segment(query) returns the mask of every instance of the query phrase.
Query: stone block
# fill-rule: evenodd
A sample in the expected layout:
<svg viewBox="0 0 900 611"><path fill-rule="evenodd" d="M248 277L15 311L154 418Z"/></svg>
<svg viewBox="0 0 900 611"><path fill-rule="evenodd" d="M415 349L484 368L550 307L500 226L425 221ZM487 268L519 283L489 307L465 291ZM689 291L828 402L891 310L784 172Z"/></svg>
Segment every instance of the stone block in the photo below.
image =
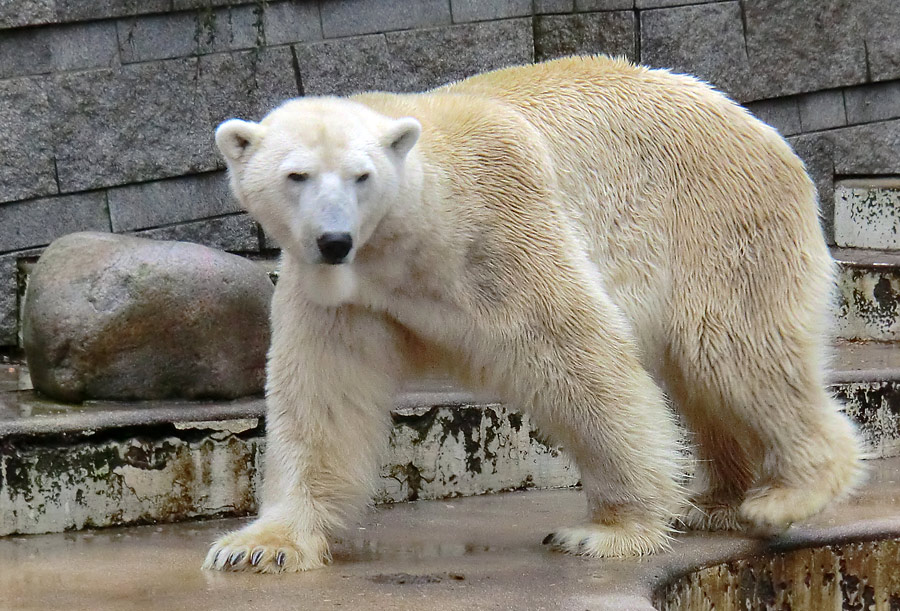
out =
<svg viewBox="0 0 900 611"><path fill-rule="evenodd" d="M651 10L640 12L641 62L656 67L670 68L676 72L692 74L706 80L740 101L755 99L752 93L752 77L745 47L740 3L735 1Z"/></svg>
<svg viewBox="0 0 900 611"><path fill-rule="evenodd" d="M746 99L768 98L857 84L866 81L866 53L850 2L843 0L822 0L814 2L798 2L794 0L743 0L742 5L745 23L747 51L754 79L753 88Z"/></svg>
<svg viewBox="0 0 900 611"><path fill-rule="evenodd" d="M0 347L7 346L17 345L18 321L17 261L15 256L11 255L0 256Z"/></svg>
<svg viewBox="0 0 900 611"><path fill-rule="evenodd" d="M121 60L125 63L192 56L198 52L201 32L197 16L193 13L173 13L119 20L117 26Z"/></svg>
<svg viewBox="0 0 900 611"><path fill-rule="evenodd" d="M581 12L623 10L629 10L634 8L635 0L575 0L575 11Z"/></svg>
<svg viewBox="0 0 900 611"><path fill-rule="evenodd" d="M451 23L450 3L445 0L410 0L403 2L396 2L392 0L331 0L321 3L321 14L323 33L326 38L334 38L404 29L434 27Z"/></svg>
<svg viewBox="0 0 900 611"><path fill-rule="evenodd" d="M236 214L136 232L135 236L158 240L179 241L190 242L221 250L232 252L258 252L260 248L260 236L258 226L247 214Z"/></svg>
<svg viewBox="0 0 900 611"><path fill-rule="evenodd" d="M121 69L62 74L55 77L51 101L59 185L63 192L77 191L211 170L217 168L211 136L211 124L197 58L125 65Z"/></svg>
<svg viewBox="0 0 900 611"><path fill-rule="evenodd" d="M29 25L39 25L53 22L56 17L56 0L7 0L0 3L0 29L12 28Z"/></svg>
<svg viewBox="0 0 900 611"><path fill-rule="evenodd" d="M846 104L847 121L851 124L872 122L896 118L900 117L900 81L890 82L849 88L844 91L844 97Z"/></svg>
<svg viewBox="0 0 900 611"><path fill-rule="evenodd" d="M531 18L515 19L476 23L435 29L392 32L385 35L389 51L390 69L397 79L394 84L400 91L421 91L482 72L513 65L529 64L533 62L533 36Z"/></svg>
<svg viewBox="0 0 900 611"><path fill-rule="evenodd" d="M56 14L56 21L61 22L86 21L90 20L123 17L168 12L172 7L172 0L142 0L138 1L132 0L128 1L118 0L55 0Z"/></svg>
<svg viewBox="0 0 900 611"><path fill-rule="evenodd" d="M532 0L450 0L453 23L461 23L526 16L532 13Z"/></svg>
<svg viewBox="0 0 900 611"><path fill-rule="evenodd" d="M263 268L246 259L186 242L162 242L112 234L76 233L54 241L31 271L23 312L23 342L34 389L58 401L79 402L88 399L129 400L176 398L233 398L260 393L263 389L266 351L269 343L268 318L273 286Z"/></svg>
<svg viewBox="0 0 900 611"><path fill-rule="evenodd" d="M51 100L59 182L64 192L125 184L209 171L222 167L213 145L213 131L218 122L231 117L258 118L276 103L298 94L290 48L276 48L125 65L118 69L56 75Z"/></svg>
<svg viewBox="0 0 900 611"><path fill-rule="evenodd" d="M114 66L119 63L116 26L111 22L95 22L54 28L50 42L53 70L81 70Z"/></svg>
<svg viewBox="0 0 900 611"><path fill-rule="evenodd" d="M226 176L219 172L125 186L107 190L113 232L124 232L221 215L239 211L239 206L230 194Z"/></svg>
<svg viewBox="0 0 900 611"><path fill-rule="evenodd" d="M93 192L12 203L0 206L0 253L24 249L48 244L58 237L73 232L86 230L97 231L110 231L110 225L105 194L101 192Z"/></svg>
<svg viewBox="0 0 900 611"><path fill-rule="evenodd" d="M294 68L293 54L288 46L241 52L203 56L199 59L199 82L208 115L208 127L203 135L203 140L213 147L213 130L221 122L230 118L260 119L270 110L285 100L299 96L300 91ZM216 162L221 168L221 162L216 151Z"/></svg>
<svg viewBox="0 0 900 611"><path fill-rule="evenodd" d="M534 14L549 14L568 13L574 11L574 0L534 0Z"/></svg>
<svg viewBox="0 0 900 611"><path fill-rule="evenodd" d="M835 187L835 241L838 246L844 247L887 250L900 250L900 182L896 179L841 180Z"/></svg>
<svg viewBox="0 0 900 611"><path fill-rule="evenodd" d="M827 135L814 134L816 135L803 135L789 139L790 143L799 157L804 161L807 171L814 182L817 190L820 212L820 218L825 236L829 244L834 244L834 176L835 172L834 157L834 144Z"/></svg>
<svg viewBox="0 0 900 611"><path fill-rule="evenodd" d="M827 129L847 125L847 118L844 103L844 93L839 90L831 90L812 93L799 96L797 100L800 116L800 122L801 130L805 132Z"/></svg>
<svg viewBox="0 0 900 611"><path fill-rule="evenodd" d="M796 97L767 100L749 103L746 106L755 116L765 123L775 128L783 135L794 135L801 131L800 115Z"/></svg>
<svg viewBox="0 0 900 611"><path fill-rule="evenodd" d="M364 91L379 90L396 90L393 84L396 80L390 69L388 46L383 34L378 34L332 41L327 41L297 45L295 49L305 95L347 95Z"/></svg>
<svg viewBox="0 0 900 611"><path fill-rule="evenodd" d="M535 61L542 61L575 54L594 54L623 55L633 61L637 59L636 44L636 25L634 13L630 11L602 12L567 15L542 15L534 17Z"/></svg>
<svg viewBox="0 0 900 611"><path fill-rule="evenodd" d="M295 1L268 4L265 8L263 19L266 45L277 45L322 39L322 29L318 3L310 0Z"/></svg>
<svg viewBox="0 0 900 611"><path fill-rule="evenodd" d="M18 200L57 193L53 155L52 123L49 110L48 96L42 83L36 79L21 78L17 79L0 80L0 126L2 133L0 146L0 202Z"/></svg>
<svg viewBox="0 0 900 611"><path fill-rule="evenodd" d="M855 0L850 4L855 13L861 31L859 35L865 39L866 56L871 80L880 81L900 78L900 36L896 33L900 32L900 3L895 0Z"/></svg>
<svg viewBox="0 0 900 611"><path fill-rule="evenodd" d="M117 34L113 24L105 22L16 30L0 37L0 78L46 73L65 70L77 70L112 66L118 62Z"/></svg>
<svg viewBox="0 0 900 611"><path fill-rule="evenodd" d="M50 46L50 37L43 28L28 29L11 31L0 36L0 79L27 75L49 73L52 69L52 54Z"/></svg>
<svg viewBox="0 0 900 611"><path fill-rule="evenodd" d="M835 174L848 176L859 175L900 175L900 120L892 120L836 129L829 132L835 147Z"/></svg>

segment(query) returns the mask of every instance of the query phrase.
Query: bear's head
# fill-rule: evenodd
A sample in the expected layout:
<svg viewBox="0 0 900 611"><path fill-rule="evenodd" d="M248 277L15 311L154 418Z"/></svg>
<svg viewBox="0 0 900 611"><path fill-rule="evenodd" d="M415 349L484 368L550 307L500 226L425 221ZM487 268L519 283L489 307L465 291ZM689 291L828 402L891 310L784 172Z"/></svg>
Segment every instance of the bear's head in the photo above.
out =
<svg viewBox="0 0 900 611"><path fill-rule="evenodd" d="M422 128L415 118L388 118L361 104L339 98L303 98L289 101L272 111L259 123L233 119L223 122L216 131L216 143L227 162L232 189L242 204L286 252L301 263L313 266L338 266L352 263L356 254L367 242L384 216L399 196L408 153L418 140Z"/></svg>

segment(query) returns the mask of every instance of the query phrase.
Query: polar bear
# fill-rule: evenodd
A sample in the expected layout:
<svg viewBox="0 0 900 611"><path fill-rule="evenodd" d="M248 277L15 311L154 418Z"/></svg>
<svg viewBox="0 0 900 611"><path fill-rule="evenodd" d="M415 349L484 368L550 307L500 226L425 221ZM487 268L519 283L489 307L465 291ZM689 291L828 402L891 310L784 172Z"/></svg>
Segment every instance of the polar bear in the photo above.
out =
<svg viewBox="0 0 900 611"><path fill-rule="evenodd" d="M392 396L402 379L440 368L499 395L528 413L541 431L571 454L580 470L589 515L582 525L562 526L544 540L560 551L594 557L635 556L666 548L675 527L784 529L851 489L861 476L858 434L824 389L825 325L834 267L819 227L815 191L802 163L776 131L697 79L604 57L573 58L481 74L419 95L371 94L289 100L258 123L231 119L215 133L238 200L283 247L282 271L273 302L267 389L268 437L259 519L215 542L205 560L205 568L273 572L315 569L330 561L328 535L370 498L380 453L387 437ZM687 487L679 429L669 403L679 411L704 472Z"/></svg>

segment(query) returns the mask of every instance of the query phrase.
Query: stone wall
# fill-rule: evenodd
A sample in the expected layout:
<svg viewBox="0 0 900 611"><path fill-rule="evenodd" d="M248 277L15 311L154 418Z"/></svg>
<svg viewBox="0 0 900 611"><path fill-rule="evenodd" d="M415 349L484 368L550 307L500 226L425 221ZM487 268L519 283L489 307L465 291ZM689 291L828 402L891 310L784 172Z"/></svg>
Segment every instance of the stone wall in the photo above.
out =
<svg viewBox="0 0 900 611"><path fill-rule="evenodd" d="M0 0L0 322L0 346L15 346L21 262L39 255L41 247L67 232L90 229L196 241L234 252L259 253L273 246L229 196L211 136L215 124L228 117L258 118L283 98L307 94L344 94L367 89L417 91L484 70L577 53L617 53L648 64L698 74L725 90L784 133L808 163L820 188L826 227L830 227L834 177L900 174L900 8L897 0L333 0L280 2L260 0Z"/></svg>

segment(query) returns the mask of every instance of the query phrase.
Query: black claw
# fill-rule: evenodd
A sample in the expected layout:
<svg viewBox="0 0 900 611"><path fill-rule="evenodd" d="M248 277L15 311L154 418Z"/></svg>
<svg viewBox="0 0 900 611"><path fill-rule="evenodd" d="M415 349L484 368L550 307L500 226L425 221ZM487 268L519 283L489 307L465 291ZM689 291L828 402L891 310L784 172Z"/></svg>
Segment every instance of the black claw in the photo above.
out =
<svg viewBox="0 0 900 611"><path fill-rule="evenodd" d="M234 554L230 557L229 562L230 566L234 566L238 564L245 556L245 552L242 551Z"/></svg>
<svg viewBox="0 0 900 611"><path fill-rule="evenodd" d="M286 559L285 553L283 552L279 552L276 556L276 563L279 567L283 567Z"/></svg>
<svg viewBox="0 0 900 611"><path fill-rule="evenodd" d="M554 533L550 533L542 540L542 544L544 545L548 545L552 542L554 537Z"/></svg>
<svg viewBox="0 0 900 611"><path fill-rule="evenodd" d="M218 550L217 550L215 554L212 562L212 566L215 566L217 563L217 561L222 550L220 549Z"/></svg>
<svg viewBox="0 0 900 611"><path fill-rule="evenodd" d="M583 538L579 543L579 549L584 549L587 545L589 541L589 538Z"/></svg>
<svg viewBox="0 0 900 611"><path fill-rule="evenodd" d="M250 562L252 566L257 566L259 563L264 552L263 550L258 550L251 555Z"/></svg>

